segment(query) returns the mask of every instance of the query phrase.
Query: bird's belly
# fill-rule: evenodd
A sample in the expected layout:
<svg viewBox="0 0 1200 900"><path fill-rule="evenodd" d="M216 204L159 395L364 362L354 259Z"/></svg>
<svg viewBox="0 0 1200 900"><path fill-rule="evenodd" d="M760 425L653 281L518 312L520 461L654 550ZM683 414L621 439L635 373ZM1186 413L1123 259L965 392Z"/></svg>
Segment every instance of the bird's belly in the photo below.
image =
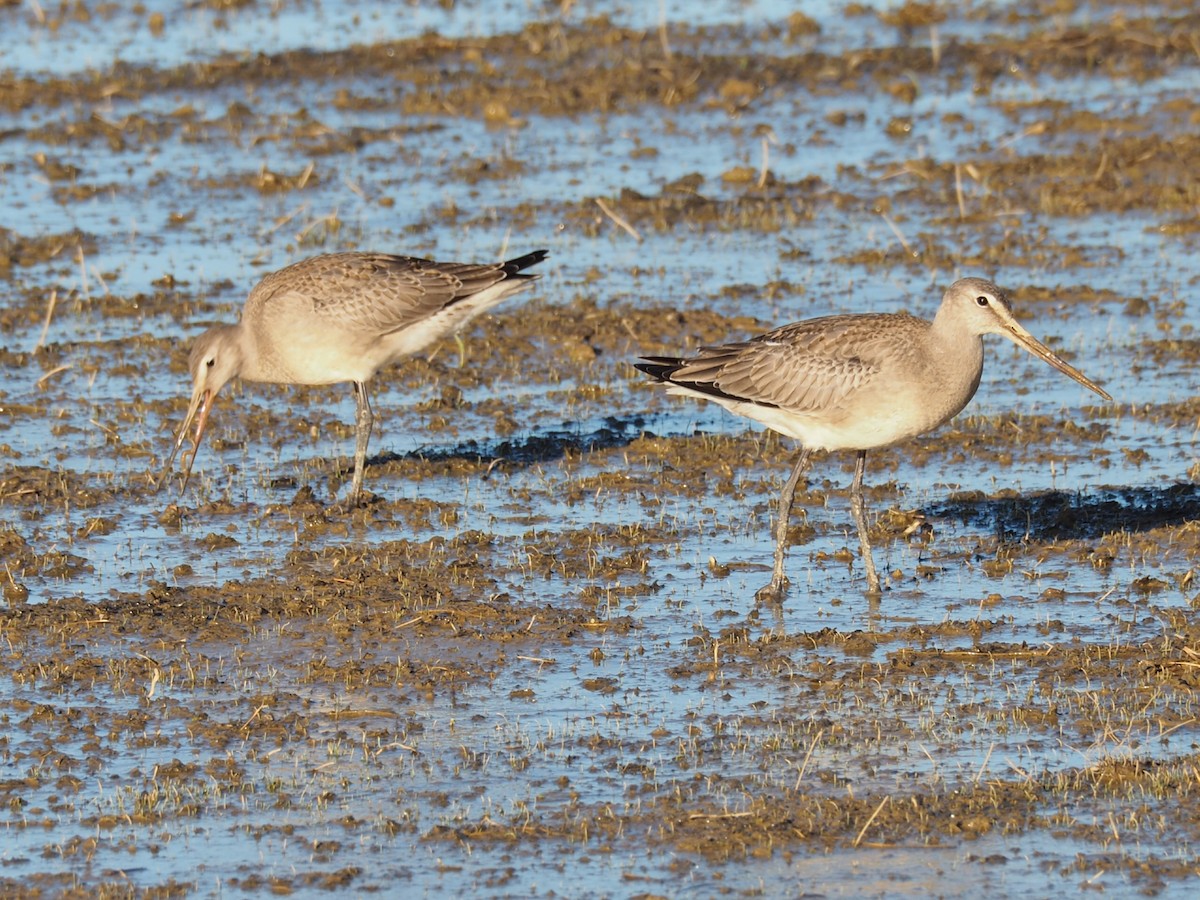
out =
<svg viewBox="0 0 1200 900"><path fill-rule="evenodd" d="M897 390L857 396L854 401L838 407L815 411L799 411L742 403L728 406L732 411L755 419L772 429L798 440L803 446L816 450L866 450L894 445L938 427L958 413L970 398L931 396Z"/></svg>
<svg viewBox="0 0 1200 900"><path fill-rule="evenodd" d="M326 328L316 329L292 330L271 342L269 352L258 356L256 371L252 375L242 374L251 380L310 385L317 385L347 382L366 382L373 376L380 366L367 345L351 335Z"/></svg>

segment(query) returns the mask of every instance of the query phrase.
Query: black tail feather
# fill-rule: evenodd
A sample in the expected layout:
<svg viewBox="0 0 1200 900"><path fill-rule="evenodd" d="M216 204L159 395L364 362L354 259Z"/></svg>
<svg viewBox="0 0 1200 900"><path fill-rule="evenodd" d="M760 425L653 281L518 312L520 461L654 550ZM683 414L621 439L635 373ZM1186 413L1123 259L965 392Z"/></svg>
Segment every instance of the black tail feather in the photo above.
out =
<svg viewBox="0 0 1200 900"><path fill-rule="evenodd" d="M543 249L539 249L519 257L504 262L501 267L504 272L510 277L523 270L544 261L548 256L548 250Z"/></svg>
<svg viewBox="0 0 1200 900"><path fill-rule="evenodd" d="M674 373L685 364L685 360L679 358L665 357L643 357L641 361L633 363L634 367L660 382L670 382Z"/></svg>
<svg viewBox="0 0 1200 900"><path fill-rule="evenodd" d="M660 383L677 385L682 388L717 399L756 404L760 406L776 408L777 404L751 400L724 392L716 383L705 381L678 381L673 376L689 362L685 359L668 357L643 357L640 362L633 363L635 368L647 374Z"/></svg>

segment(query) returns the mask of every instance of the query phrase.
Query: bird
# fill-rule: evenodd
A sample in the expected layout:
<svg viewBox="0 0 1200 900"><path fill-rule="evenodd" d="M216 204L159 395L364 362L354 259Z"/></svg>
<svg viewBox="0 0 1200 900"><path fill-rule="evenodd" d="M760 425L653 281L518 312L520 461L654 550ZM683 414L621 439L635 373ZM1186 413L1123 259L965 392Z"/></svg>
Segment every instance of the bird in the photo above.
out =
<svg viewBox="0 0 1200 900"><path fill-rule="evenodd" d="M778 501L773 572L770 582L755 593L758 601L777 603L784 599L788 582L784 572L788 524L795 491L814 451L854 450L857 455L850 496L870 596L882 593L866 526L862 487L867 451L888 447L935 429L958 414L974 396L980 383L984 359L983 335L1002 335L1111 403L1113 397L1039 341L1015 319L1009 295L989 279L962 277L949 286L932 321L903 312L832 315L785 325L747 340L700 348L690 358L646 356L633 365L673 394L709 400L797 441L801 449Z"/></svg>
<svg viewBox="0 0 1200 900"><path fill-rule="evenodd" d="M216 397L223 386L238 376L245 381L302 385L316 385L351 382L356 403L356 442L354 475L348 501L351 507L359 502L373 417L367 385L380 370L426 348L501 301L530 287L539 276L523 272L546 259L549 252L543 249L497 264L452 263L376 252L343 252L309 257L266 275L249 293L239 323L213 326L196 340L188 356L193 388L190 403L157 486L165 484L193 424L193 447L186 457L181 494L185 489Z"/></svg>

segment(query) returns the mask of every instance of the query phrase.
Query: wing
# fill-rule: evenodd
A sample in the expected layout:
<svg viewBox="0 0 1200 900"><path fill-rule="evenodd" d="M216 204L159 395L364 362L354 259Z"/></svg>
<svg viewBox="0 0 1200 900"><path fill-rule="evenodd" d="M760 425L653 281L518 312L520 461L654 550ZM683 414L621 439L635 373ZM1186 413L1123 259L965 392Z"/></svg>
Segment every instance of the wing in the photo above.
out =
<svg viewBox="0 0 1200 900"><path fill-rule="evenodd" d="M907 314L833 316L784 326L748 341L702 348L692 359L653 358L638 367L662 381L718 398L759 404L797 412L817 412L834 408L878 377L898 345L897 332L925 324Z"/></svg>
<svg viewBox="0 0 1200 900"><path fill-rule="evenodd" d="M479 293L511 277L526 280L535 276L517 274L520 270L541 261L547 255L542 250L508 262L494 264L444 263L421 258L371 253L342 253L311 257L268 275L257 285L247 302L247 307L299 301L311 304L311 310L338 328L378 336L401 330L434 314L452 304Z"/></svg>

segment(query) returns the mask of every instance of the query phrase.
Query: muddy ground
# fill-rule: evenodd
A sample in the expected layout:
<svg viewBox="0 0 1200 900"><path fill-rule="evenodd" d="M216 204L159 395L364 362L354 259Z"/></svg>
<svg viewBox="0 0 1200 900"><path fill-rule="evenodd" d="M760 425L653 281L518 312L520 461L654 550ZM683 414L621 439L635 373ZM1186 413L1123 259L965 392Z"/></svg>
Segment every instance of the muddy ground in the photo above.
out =
<svg viewBox="0 0 1200 900"><path fill-rule="evenodd" d="M421 35L333 48L234 53L196 62L119 63L77 72L0 71L0 176L16 198L0 229L0 553L0 697L0 887L7 897L120 897L423 894L614 896L1048 894L1080 888L1190 897L1197 880L1200 493L1194 487L1197 184L1200 14L1170 1L1153 18L1114 4L846 5L694 25L682 14L648 27L552 6L494 36ZM908 308L930 315L941 287L965 273L997 276L1032 329L1118 398L1102 406L1035 361L991 344L982 399L938 433L870 457L870 520L887 589L868 599L846 495L852 458L822 458L798 496L784 606L758 607L753 594L769 573L773 503L796 448L721 412L665 398L641 383L631 359L749 335L806 314ZM540 288L381 379L365 504L342 507L353 439L348 389L246 385L222 399L187 492L154 481L187 404L187 341L210 322L234 319L246 292L264 272L310 253L351 248L489 257L549 247ZM78 2L41 11L0 4L0 22L35 30L48 44L77 28L126 27L123 11ZM145 40L172 29L176 9L145 15ZM208 3L218 32L245 5ZM700 173L687 154L724 140Z"/></svg>

